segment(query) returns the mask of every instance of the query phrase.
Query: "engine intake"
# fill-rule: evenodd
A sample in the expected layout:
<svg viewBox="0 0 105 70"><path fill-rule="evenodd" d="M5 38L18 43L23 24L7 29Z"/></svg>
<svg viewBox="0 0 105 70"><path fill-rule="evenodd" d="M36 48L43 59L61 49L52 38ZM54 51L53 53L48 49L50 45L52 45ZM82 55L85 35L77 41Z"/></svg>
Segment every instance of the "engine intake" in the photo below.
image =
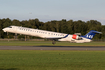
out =
<svg viewBox="0 0 105 70"><path fill-rule="evenodd" d="M79 36L75 34L73 34L72 38L75 39L79 39Z"/></svg>

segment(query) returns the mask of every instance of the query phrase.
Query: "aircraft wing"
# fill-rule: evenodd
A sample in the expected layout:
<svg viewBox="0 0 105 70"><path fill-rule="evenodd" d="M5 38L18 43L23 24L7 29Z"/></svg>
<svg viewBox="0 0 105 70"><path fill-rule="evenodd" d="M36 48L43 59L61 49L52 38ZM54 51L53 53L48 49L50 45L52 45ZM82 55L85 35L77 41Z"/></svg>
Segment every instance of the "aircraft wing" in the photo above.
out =
<svg viewBox="0 0 105 70"><path fill-rule="evenodd" d="M64 38L68 37L69 34L65 35L67 36L61 37L46 37L46 39L51 39L55 40Z"/></svg>

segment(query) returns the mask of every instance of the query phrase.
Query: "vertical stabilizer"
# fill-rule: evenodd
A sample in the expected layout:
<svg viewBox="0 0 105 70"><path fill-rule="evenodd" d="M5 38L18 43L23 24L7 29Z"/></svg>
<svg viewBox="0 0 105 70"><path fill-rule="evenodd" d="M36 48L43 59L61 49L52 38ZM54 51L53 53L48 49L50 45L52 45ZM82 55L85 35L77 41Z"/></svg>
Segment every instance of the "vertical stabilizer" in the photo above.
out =
<svg viewBox="0 0 105 70"><path fill-rule="evenodd" d="M83 36L80 36L88 39L92 39L95 35L95 34L100 33L102 33L94 30L91 30L90 32Z"/></svg>

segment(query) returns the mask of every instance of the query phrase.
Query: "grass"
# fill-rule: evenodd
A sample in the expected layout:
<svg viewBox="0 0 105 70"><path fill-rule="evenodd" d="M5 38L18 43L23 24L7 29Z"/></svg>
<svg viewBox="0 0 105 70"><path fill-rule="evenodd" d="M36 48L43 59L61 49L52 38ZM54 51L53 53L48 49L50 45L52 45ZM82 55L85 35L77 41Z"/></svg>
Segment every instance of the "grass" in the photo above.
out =
<svg viewBox="0 0 105 70"><path fill-rule="evenodd" d="M43 51L39 50L41 51L29 50L0 50L0 70L105 70L105 51Z"/></svg>
<svg viewBox="0 0 105 70"><path fill-rule="evenodd" d="M97 42L83 43L77 43L63 42L56 42L56 44L54 45L52 45L52 42L50 41L25 41L27 42L23 41L8 41L10 42L6 41L0 41L0 46L101 46L105 46L105 42Z"/></svg>
<svg viewBox="0 0 105 70"><path fill-rule="evenodd" d="M0 50L0 70L105 70L105 51L52 51L36 50L38 51L34 50ZM0 46L105 46L105 43L103 42L98 42L82 43L77 43L61 42L56 42L56 44L54 45L51 44L51 41L25 41L27 42L23 41L0 41Z"/></svg>

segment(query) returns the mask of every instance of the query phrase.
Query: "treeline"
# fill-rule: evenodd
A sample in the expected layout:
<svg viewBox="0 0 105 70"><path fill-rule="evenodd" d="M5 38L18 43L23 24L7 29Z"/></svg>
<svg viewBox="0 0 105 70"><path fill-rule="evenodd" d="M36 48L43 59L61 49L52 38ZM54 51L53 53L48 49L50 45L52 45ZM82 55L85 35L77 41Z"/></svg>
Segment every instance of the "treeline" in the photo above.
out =
<svg viewBox="0 0 105 70"><path fill-rule="evenodd" d="M31 28L40 29L51 31L65 33L69 34L80 33L83 35L84 35L91 30L96 30L102 32L102 34L98 34L93 38L96 39L105 39L105 27L103 24L102 26L100 22L96 20L92 20L85 22L80 20L76 21L71 20L67 21L68 20L63 19L59 21L53 20L54 21L42 22L38 20L40 19L33 19L20 21L16 19L12 20L8 18L4 19L6 18L2 19L0 19L0 38L8 38L9 35L9 38L13 38L15 34L10 33L7 37L7 33L4 33L2 30L3 28L13 25L27 27ZM18 39L19 38L25 37L22 35L18 35ZM34 38L36 37L31 37Z"/></svg>

